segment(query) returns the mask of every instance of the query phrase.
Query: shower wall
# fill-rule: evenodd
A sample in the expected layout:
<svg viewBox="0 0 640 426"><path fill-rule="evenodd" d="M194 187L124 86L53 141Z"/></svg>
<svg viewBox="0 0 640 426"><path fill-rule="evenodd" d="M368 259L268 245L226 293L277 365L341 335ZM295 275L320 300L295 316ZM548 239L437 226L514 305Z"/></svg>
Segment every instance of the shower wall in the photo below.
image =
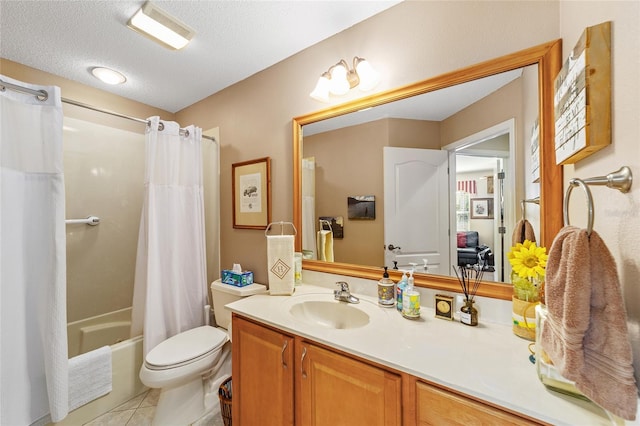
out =
<svg viewBox="0 0 640 426"><path fill-rule="evenodd" d="M64 164L66 199L66 219L78 219L93 215L100 218L100 225L67 224L67 313L69 322L125 308L131 306L137 244L137 239L144 185L144 125L140 125L140 134L71 118L64 117Z"/></svg>
<svg viewBox="0 0 640 426"><path fill-rule="evenodd" d="M67 234L67 315L70 322L130 307L132 302L137 243L144 186L145 154L144 124L138 124L138 131L125 130L75 118L64 117L64 161L67 219L80 219L92 215L100 218L100 225L70 224L66 226ZM218 150L216 144L205 139L203 144L208 271L210 280L219 275L218 230Z"/></svg>

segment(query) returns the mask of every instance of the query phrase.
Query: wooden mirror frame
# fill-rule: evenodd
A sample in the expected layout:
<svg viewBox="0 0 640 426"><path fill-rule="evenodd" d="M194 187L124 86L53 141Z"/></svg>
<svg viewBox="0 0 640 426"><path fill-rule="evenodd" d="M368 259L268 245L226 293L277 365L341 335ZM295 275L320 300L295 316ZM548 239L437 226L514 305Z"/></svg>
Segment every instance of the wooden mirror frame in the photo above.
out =
<svg viewBox="0 0 640 426"><path fill-rule="evenodd" d="M302 215L302 202L301 198L303 137L302 126L327 119L414 96L531 65L538 65L539 124L540 130L540 244L549 248L555 236L563 225L562 218L563 189L562 168L555 163L554 122L554 80L561 67L561 40L556 40L450 72L412 84L352 101L298 117L293 118L293 219L296 229L301 230L297 234L295 244L296 251L301 251L302 243L301 231ZM311 260L303 260L303 269L374 280L378 280L381 275L381 268L370 266ZM417 273L415 277L415 286L460 293L460 285L455 277ZM504 283L483 281L476 295L508 300L512 298L512 286ZM402 274L397 271L390 271L390 277L397 282Z"/></svg>

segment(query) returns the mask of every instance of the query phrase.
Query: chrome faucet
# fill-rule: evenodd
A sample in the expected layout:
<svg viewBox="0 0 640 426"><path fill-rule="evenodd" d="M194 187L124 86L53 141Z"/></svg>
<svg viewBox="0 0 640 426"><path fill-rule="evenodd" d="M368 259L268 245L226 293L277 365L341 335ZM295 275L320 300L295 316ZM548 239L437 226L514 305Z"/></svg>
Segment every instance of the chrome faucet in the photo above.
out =
<svg viewBox="0 0 640 426"><path fill-rule="evenodd" d="M351 295L348 283L343 281L335 283L340 287L338 290L334 290L334 298L337 300L346 302L356 304L360 302L359 298L355 297L356 296Z"/></svg>

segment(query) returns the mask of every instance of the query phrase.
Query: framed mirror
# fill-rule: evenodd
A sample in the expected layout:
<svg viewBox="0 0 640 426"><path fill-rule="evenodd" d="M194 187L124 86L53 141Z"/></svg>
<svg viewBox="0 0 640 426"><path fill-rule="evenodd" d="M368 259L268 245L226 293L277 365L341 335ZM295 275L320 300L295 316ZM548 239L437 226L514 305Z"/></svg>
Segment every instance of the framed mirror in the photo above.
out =
<svg viewBox="0 0 640 426"><path fill-rule="evenodd" d="M417 99L422 95L455 89L471 83L527 67L537 69L538 125L539 133L539 205L540 211L539 244L549 247L555 235L562 225L562 183L561 168L554 162L553 80L561 66L561 41L557 40L444 74L413 84L335 106L293 119L294 223L299 232L296 241L296 251L302 251L302 236L305 227L319 226L303 220L303 165L305 129L331 121L348 118L370 108L390 106L398 103ZM334 262L304 259L303 263L304 269L376 280L381 276L381 265L379 259L368 261L369 257L344 263L339 257ZM456 279L446 274L434 273L427 268L425 273L416 268L415 283L419 286L455 292L461 291ZM478 295L510 300L512 292L507 278L504 282L484 281L478 291ZM379 203L371 204L371 194L356 193L348 195L350 200L366 202L369 207L384 209ZM455 213L449 207L450 201L447 205L447 229L443 230L449 236L448 242L453 240L448 223L456 221ZM479 208L488 209L491 203L493 217L498 206L483 197L473 204ZM325 226L342 225L347 217L323 217ZM449 156L461 148L473 148L469 142L458 140L450 149ZM354 175L364 165L358 158L352 158ZM384 241L377 249L382 253L393 246L389 241ZM456 253L451 247L443 256L449 258L449 266ZM397 281L400 277L400 272L391 270L391 278ZM478 212L478 218L489 217L488 211ZM512 199L511 205L517 204L516 195L507 193ZM455 180L449 176L450 186L455 186ZM378 161L377 168L382 169L383 165ZM506 245L511 246L510 234ZM510 209L515 215L515 206Z"/></svg>

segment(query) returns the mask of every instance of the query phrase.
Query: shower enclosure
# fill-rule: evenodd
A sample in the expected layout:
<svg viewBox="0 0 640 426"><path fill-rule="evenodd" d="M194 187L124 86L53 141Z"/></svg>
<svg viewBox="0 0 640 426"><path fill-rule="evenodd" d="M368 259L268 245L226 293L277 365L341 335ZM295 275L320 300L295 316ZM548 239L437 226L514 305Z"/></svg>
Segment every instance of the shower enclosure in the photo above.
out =
<svg viewBox="0 0 640 426"><path fill-rule="evenodd" d="M144 389L137 376L142 360L142 340L137 336L130 340L130 323L138 234L144 191L145 145L144 124L125 124L126 129L101 124L87 120L65 117L63 133L64 143L64 165L66 196L66 218L71 220L97 216L100 224L93 226L80 223L66 224L67 240L67 310L69 341L69 357L107 345L112 345L114 357L127 360L124 365L114 365L114 407L128 399ZM219 226L218 222L219 200L219 150L217 142L203 139L203 161L207 266L209 283L219 274ZM94 416L108 410L103 401L97 400L78 410L88 411ZM65 421L76 419L73 412ZM120 381L116 385L116 374Z"/></svg>

